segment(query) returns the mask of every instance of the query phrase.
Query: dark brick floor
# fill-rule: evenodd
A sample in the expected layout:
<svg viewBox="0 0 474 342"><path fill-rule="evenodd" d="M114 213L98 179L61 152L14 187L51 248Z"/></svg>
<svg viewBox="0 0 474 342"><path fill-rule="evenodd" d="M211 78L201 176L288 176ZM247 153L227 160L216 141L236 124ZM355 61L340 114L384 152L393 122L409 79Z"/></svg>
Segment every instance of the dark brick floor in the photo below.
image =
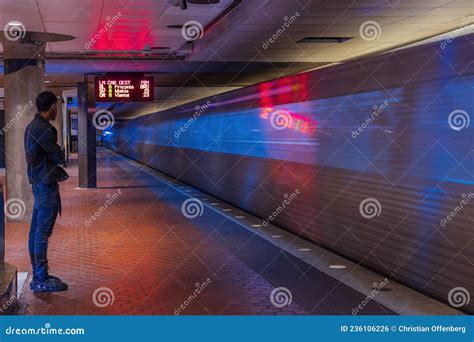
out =
<svg viewBox="0 0 474 342"><path fill-rule="evenodd" d="M33 294L28 288L21 299L27 306L27 314L158 314L171 315L182 305L180 314L192 315L317 314L350 314L351 309L363 300L363 296L279 249L218 214L209 212L194 220L184 217L179 207L186 197L139 168L106 151L99 154L98 189L88 190L77 189L77 167L74 160L68 168L71 178L60 187L63 200L63 216L58 219L50 244L49 254L51 273L60 277L70 285L69 291L51 294ZM7 223L6 241L6 261L16 265L20 271L30 271L27 249L28 223ZM291 290L293 300L291 304L280 308L273 305L269 297L276 287L284 287ZM366 314L391 314L389 310L372 301L364 308ZM209 277L210 282L199 294L195 291L198 285L202 287ZM97 219L87 225L85 221L98 212ZM107 200L113 202L104 209ZM95 290L105 295L94 295ZM109 300L113 294L113 304Z"/></svg>

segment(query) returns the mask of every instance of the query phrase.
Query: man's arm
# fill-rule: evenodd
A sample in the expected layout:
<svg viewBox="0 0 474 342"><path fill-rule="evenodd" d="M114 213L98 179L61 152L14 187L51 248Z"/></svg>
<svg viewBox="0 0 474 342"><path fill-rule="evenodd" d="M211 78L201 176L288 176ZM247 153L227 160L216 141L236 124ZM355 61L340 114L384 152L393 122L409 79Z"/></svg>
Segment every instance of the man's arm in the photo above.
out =
<svg viewBox="0 0 474 342"><path fill-rule="evenodd" d="M46 131L41 132L37 141L42 148L46 151L51 158L54 164L59 165L63 165L65 161L65 156L63 151L59 145L57 145L54 132L50 128Z"/></svg>

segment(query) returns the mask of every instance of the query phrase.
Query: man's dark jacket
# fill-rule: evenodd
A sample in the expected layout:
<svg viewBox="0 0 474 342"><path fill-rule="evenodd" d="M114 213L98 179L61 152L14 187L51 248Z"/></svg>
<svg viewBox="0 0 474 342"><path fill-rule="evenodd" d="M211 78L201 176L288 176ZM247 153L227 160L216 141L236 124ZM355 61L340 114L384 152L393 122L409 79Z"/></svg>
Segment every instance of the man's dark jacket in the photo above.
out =
<svg viewBox="0 0 474 342"><path fill-rule="evenodd" d="M51 184L61 182L69 178L66 172L60 165L64 164L65 158L64 153L57 143L57 129L49 123L49 121L37 113L34 118L26 128L24 141L27 164L27 172L30 184L35 184L39 183L44 184Z"/></svg>

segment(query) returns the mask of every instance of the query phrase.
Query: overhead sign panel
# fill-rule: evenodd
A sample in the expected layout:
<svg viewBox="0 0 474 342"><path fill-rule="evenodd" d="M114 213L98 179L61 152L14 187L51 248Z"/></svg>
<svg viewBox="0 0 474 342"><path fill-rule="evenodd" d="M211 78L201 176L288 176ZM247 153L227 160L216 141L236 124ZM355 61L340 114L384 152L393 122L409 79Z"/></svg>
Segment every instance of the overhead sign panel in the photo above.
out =
<svg viewBox="0 0 474 342"><path fill-rule="evenodd" d="M143 102L154 101L154 80L153 76L138 76L133 74L131 75L125 75L115 76L117 75L95 77L95 97L97 102Z"/></svg>

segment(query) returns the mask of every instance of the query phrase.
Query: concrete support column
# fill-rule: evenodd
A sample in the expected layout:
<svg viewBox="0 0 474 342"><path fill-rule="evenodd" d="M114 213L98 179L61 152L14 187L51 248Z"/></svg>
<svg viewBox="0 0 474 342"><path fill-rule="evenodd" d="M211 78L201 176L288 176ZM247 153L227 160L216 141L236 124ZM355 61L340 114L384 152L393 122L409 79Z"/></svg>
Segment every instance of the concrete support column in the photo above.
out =
<svg viewBox="0 0 474 342"><path fill-rule="evenodd" d="M45 89L44 80L44 59L46 42L71 40L75 37L41 32L26 32L23 23L15 22L16 26L20 24L19 29L14 30L15 34L8 33L9 28L5 27L6 32L0 32L0 39L3 49L3 53L5 80L4 92L5 120L5 125L2 132L5 136L5 157L6 201L3 213L8 221L30 221L33 207L33 197L32 190L27 177L27 171L24 147L24 135L26 127L33 118L36 112L36 96ZM17 270L14 266L4 262L4 252L5 242L3 238L4 232L4 219L0 214L1 223L0 228L0 307L8 307L7 313L13 313L15 305L8 304L11 298L17 298Z"/></svg>
<svg viewBox="0 0 474 342"><path fill-rule="evenodd" d="M3 53L5 80L4 94L5 98L5 127L4 131L5 137L6 181L6 198L5 215L8 221L29 221L31 217L33 200L32 190L28 180L24 147L24 135L26 127L33 118L36 111L35 101L38 94L45 89L44 77L45 67L45 47L47 42L71 40L72 36L50 33L25 31L24 25L19 22L10 25L17 27L13 30L9 27L5 27L5 32L0 33L0 41L3 47Z"/></svg>
<svg viewBox="0 0 474 342"><path fill-rule="evenodd" d="M32 190L28 180L24 147L24 135L26 127L33 118L36 112L35 102L37 95L45 89L44 76L44 47L30 46L26 47L16 42L11 44L3 44L5 55L4 63L5 75L5 150L6 182L6 196L7 200L5 210L7 221L30 221L32 212L33 200Z"/></svg>
<svg viewBox="0 0 474 342"><path fill-rule="evenodd" d="M96 137L96 128L93 124L93 116L95 112L95 102L93 84L83 82L78 84L78 139L79 187L84 188L96 188L97 184Z"/></svg>

